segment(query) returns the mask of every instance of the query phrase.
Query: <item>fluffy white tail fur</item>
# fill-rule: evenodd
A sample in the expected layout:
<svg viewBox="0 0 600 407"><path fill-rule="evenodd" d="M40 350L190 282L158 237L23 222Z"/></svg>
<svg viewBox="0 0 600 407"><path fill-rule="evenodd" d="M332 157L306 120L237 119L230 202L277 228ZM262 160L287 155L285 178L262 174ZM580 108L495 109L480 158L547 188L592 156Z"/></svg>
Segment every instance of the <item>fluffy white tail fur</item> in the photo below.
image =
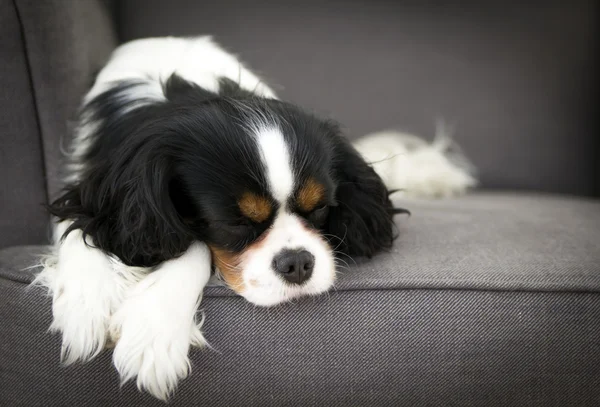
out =
<svg viewBox="0 0 600 407"><path fill-rule="evenodd" d="M391 130L370 134L355 141L354 145L363 156L367 162L371 163L376 172L381 176L388 189L397 190L406 197L415 198L444 198L464 194L467 189L476 185L475 170L473 166L451 139L442 126L438 126L435 139L430 143L416 136Z"/></svg>

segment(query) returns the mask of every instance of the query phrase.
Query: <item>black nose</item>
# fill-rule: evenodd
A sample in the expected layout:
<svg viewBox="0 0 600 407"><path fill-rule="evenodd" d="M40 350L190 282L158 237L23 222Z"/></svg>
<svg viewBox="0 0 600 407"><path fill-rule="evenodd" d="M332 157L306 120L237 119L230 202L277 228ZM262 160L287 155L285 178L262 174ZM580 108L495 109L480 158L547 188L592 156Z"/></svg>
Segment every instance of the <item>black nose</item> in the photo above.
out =
<svg viewBox="0 0 600 407"><path fill-rule="evenodd" d="M284 249L275 256L273 260L273 269L283 277L287 281L294 284L301 284L310 278L312 274L315 260L313 255L305 249L296 250Z"/></svg>

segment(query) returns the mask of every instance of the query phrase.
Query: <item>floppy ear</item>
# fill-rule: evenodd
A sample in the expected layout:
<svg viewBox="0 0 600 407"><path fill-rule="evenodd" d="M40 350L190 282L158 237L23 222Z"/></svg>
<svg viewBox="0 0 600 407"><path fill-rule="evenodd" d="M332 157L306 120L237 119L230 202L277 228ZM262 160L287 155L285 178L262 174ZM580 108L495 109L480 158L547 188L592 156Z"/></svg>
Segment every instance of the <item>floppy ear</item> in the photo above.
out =
<svg viewBox="0 0 600 407"><path fill-rule="evenodd" d="M398 213L407 213L405 209L394 209L390 201L388 191L381 179L369 164L368 165L347 139L338 134L334 140L334 176L338 183L336 194L337 206L331 208L327 223L327 232L337 237L340 241L331 241L338 249L352 256L364 256L371 257L380 250L390 248L395 237L394 232L393 214Z"/></svg>
<svg viewBox="0 0 600 407"><path fill-rule="evenodd" d="M175 257L184 252L194 238L184 223L173 202L173 195L177 195L178 200L186 199L175 181L168 146L160 142L161 136L147 138L143 142L123 146L111 158L100 160L87 169L79 182L68 187L63 195L49 207L51 213L63 220L66 219L74 221L65 234L76 229L82 230L88 244L115 255L128 266L154 266L165 260Z"/></svg>

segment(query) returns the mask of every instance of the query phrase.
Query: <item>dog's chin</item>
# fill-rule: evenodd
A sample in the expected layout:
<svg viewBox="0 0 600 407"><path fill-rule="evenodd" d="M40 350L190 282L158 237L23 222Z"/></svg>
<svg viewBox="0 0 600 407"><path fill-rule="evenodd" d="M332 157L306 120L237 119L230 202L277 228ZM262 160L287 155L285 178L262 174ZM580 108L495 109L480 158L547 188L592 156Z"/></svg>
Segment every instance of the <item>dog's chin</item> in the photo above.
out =
<svg viewBox="0 0 600 407"><path fill-rule="evenodd" d="M310 279L301 285L292 284L288 283L271 271L265 272L258 276L248 270L242 273L242 285L237 281L228 281L228 278L224 278L226 285L231 289L254 305L268 307L288 302L302 297L315 296L328 291L334 284L336 276L335 264L332 259L326 266L315 271Z"/></svg>
<svg viewBox="0 0 600 407"><path fill-rule="evenodd" d="M254 305L267 307L274 306L294 300L303 297L319 295L329 290L333 284L334 280L332 277L331 282L324 284L311 284L311 282L301 286L292 285L284 282L279 282L272 284L258 285L248 288L242 292L237 293Z"/></svg>

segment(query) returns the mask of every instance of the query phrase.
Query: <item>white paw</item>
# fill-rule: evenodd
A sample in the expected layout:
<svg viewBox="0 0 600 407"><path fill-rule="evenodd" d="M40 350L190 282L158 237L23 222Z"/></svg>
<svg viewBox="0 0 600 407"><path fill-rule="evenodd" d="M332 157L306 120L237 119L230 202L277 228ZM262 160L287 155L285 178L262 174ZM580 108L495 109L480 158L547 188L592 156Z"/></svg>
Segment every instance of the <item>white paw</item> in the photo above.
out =
<svg viewBox="0 0 600 407"><path fill-rule="evenodd" d="M186 378L191 369L188 357L190 345L204 345L205 341L195 320L195 313L198 297L190 307L182 307L176 291L169 290L169 284L165 285L160 270L147 276L134 287L112 318L110 328L111 337L116 344L113 355L113 362L121 377L122 384L137 376L137 385L140 390L145 390L158 399L166 400L176 388L179 380ZM176 283L184 285L188 283L184 280Z"/></svg>
<svg viewBox="0 0 600 407"><path fill-rule="evenodd" d="M33 284L46 287L53 298L52 310L53 314L53 321L50 327L50 331L62 333L61 361L67 365L77 361L86 361L97 355L105 345L107 328L114 301L113 281L104 277L110 274L112 267L106 259L97 258L90 262L82 263L80 256L54 256L46 259L43 270L36 278Z"/></svg>
<svg viewBox="0 0 600 407"><path fill-rule="evenodd" d="M73 282L58 281L53 290L53 321L50 327L50 331L62 333L61 361L66 365L79 361L84 362L94 357L104 348L111 307L110 301L98 295L98 287L90 285ZM81 269L81 274L87 271Z"/></svg>
<svg viewBox="0 0 600 407"><path fill-rule="evenodd" d="M43 260L43 270L32 284L46 287L53 298L53 321L49 330L62 333L61 361L66 364L80 361L85 362L95 356L106 346L108 326L112 312L116 309L129 285L141 278L140 269L127 267L98 250L85 245L81 237L81 232L77 230L72 232L54 249L54 253Z"/></svg>

